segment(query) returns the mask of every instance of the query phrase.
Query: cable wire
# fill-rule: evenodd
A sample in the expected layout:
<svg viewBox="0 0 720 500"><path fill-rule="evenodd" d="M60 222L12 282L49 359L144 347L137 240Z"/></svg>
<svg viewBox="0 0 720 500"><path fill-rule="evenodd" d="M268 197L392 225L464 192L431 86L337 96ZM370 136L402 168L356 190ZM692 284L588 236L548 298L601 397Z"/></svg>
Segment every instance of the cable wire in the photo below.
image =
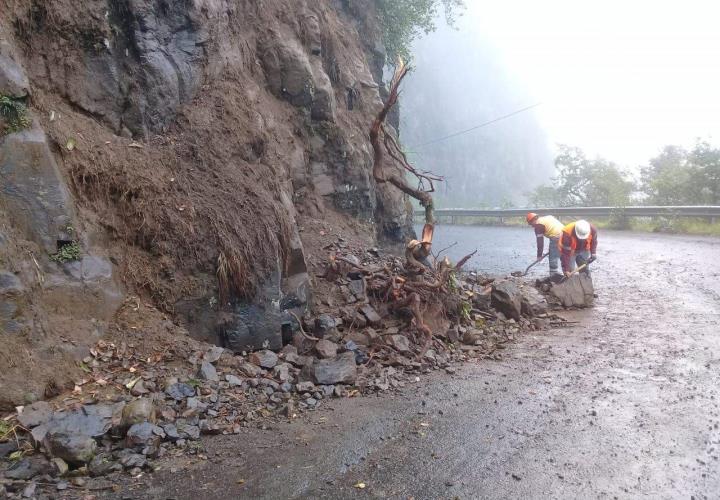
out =
<svg viewBox="0 0 720 500"><path fill-rule="evenodd" d="M416 149L431 144L437 143L478 129L497 122L529 110L538 106L543 103L537 103L523 108L481 124L452 134L425 142L411 147L411 149Z"/></svg>

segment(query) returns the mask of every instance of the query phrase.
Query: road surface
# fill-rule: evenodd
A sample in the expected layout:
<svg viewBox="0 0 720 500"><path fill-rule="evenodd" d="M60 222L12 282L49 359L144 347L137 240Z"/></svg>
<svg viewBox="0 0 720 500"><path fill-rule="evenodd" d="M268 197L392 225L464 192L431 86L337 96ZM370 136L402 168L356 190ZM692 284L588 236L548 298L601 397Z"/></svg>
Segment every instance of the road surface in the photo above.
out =
<svg viewBox="0 0 720 500"><path fill-rule="evenodd" d="M720 498L720 240L698 237L602 232L594 276L599 295L596 308L576 315L580 326L527 335L506 350L501 361L482 361L464 364L456 375L436 373L405 389L401 395L337 400L305 419L266 430L249 429L245 434L207 439L208 460L187 461L124 485L122 494L136 498L395 498L399 499L478 498ZM509 253L497 259L519 269L533 252L530 230L492 228L478 236L474 228L460 228L453 233L469 247L494 235L527 252ZM367 486L362 490L354 487L360 481Z"/></svg>

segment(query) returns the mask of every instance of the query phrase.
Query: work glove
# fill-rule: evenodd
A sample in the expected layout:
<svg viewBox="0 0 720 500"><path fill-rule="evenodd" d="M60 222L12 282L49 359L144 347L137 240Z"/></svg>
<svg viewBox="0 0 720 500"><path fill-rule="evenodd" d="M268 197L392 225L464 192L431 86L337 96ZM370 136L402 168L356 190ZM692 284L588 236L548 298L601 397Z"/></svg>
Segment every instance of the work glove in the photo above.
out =
<svg viewBox="0 0 720 500"><path fill-rule="evenodd" d="M579 267L588 263L588 262L585 257L581 255L577 255L575 260L578 267Z"/></svg>
<svg viewBox="0 0 720 500"><path fill-rule="evenodd" d="M592 254L590 259L589 262L593 262L597 260L597 258L596 254Z"/></svg>

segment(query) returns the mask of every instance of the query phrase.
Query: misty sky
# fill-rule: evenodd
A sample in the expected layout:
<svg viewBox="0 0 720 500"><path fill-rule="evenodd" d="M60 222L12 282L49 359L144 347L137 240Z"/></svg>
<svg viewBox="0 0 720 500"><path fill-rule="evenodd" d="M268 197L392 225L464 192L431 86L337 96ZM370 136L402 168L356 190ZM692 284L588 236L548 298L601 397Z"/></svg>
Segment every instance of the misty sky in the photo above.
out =
<svg viewBox="0 0 720 500"><path fill-rule="evenodd" d="M494 47L509 76L524 88L529 101L518 106L542 102L536 112L551 141L579 146L592 155L600 155L628 166L643 164L665 144L691 145L696 137L720 139L720 3L709 0L663 1L634 0L591 2L576 0L544 0L540 2L513 0L494 1L466 0L467 8L457 23L458 33L442 28L429 39L458 36L472 52L480 45Z"/></svg>

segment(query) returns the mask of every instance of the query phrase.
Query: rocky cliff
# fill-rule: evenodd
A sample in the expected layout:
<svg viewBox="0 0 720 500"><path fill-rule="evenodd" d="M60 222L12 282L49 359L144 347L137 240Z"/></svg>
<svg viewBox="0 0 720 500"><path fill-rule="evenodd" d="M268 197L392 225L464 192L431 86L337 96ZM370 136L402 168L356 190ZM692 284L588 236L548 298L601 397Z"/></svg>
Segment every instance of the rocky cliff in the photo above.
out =
<svg viewBox="0 0 720 500"><path fill-rule="evenodd" d="M8 0L0 17L0 99L27 115L27 126L17 127L7 115L0 119L0 308L0 408L52 394L79 376L78 362L98 338L113 334L113 319L118 309L150 302L196 337L240 349L265 346L280 347L280 332L295 328L291 311L301 314L311 303L312 281L308 273L300 220L352 217L381 237L399 240L411 232L407 201L390 186L376 186L371 176L372 154L366 131L381 105L383 53L373 0L96 0L79 3L68 0Z"/></svg>

